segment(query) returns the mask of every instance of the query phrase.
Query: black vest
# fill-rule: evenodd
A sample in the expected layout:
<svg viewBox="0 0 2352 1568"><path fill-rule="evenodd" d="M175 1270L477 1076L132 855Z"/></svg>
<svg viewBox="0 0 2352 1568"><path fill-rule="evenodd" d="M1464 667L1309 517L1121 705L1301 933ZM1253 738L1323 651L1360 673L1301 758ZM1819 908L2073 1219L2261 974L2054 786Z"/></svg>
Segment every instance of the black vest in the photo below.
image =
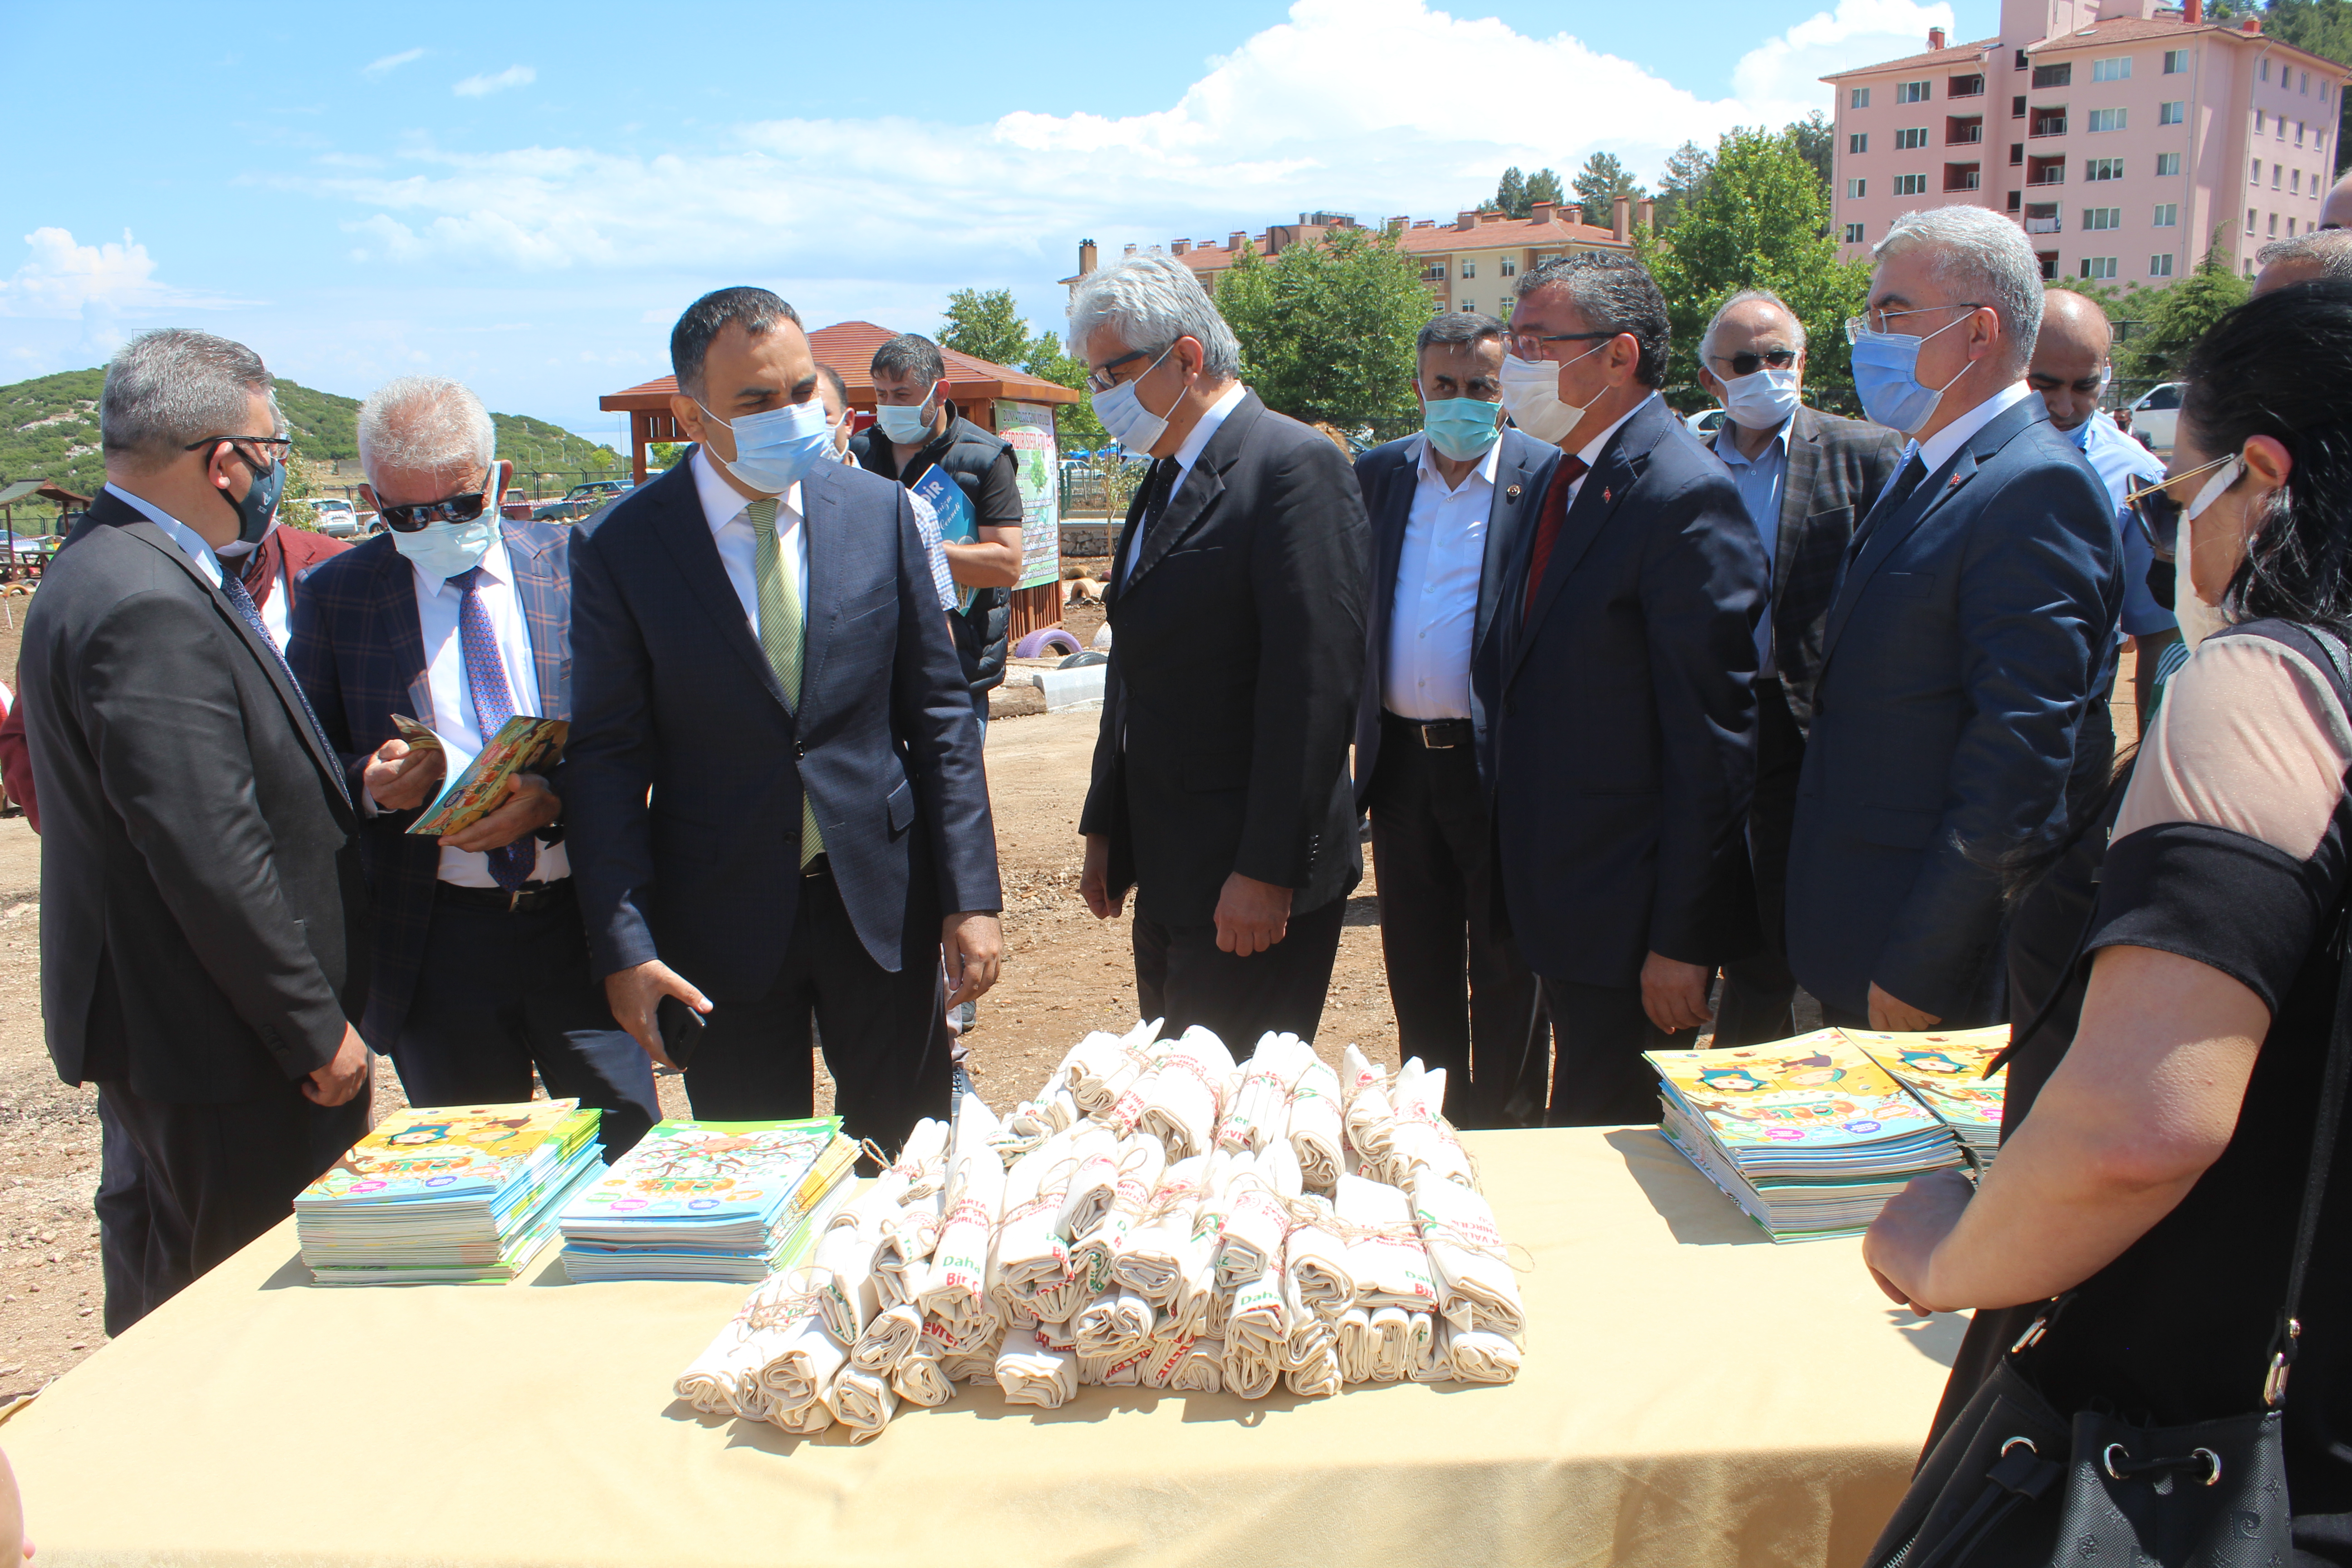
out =
<svg viewBox="0 0 2352 1568"><path fill-rule="evenodd" d="M967 679L975 694L1002 684L1008 644L1010 591L1002 587L974 588L968 608L950 615L950 626ZM952 416L943 440L935 439L918 453L910 478L918 479L935 462L961 487L976 518L980 516L982 484L1000 456L1011 450L1009 442L960 416ZM887 474L895 458L887 438L877 426L855 437L851 449L862 467Z"/></svg>

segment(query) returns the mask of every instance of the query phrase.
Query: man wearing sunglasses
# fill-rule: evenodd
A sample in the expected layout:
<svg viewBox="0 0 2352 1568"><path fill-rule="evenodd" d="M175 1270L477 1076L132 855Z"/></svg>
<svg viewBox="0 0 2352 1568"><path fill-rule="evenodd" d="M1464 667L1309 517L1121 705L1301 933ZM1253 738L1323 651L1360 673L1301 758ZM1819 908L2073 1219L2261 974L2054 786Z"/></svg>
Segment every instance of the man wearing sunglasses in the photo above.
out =
<svg viewBox="0 0 2352 1568"><path fill-rule="evenodd" d="M168 329L133 338L109 364L100 414L108 482L73 542L49 568L26 621L20 670L43 819L42 989L47 1041L62 1079L99 1086L107 1182L98 1203L107 1282L106 1327L116 1333L289 1214L291 1199L367 1130L368 1049L353 1026L366 986L366 894L342 768L240 580L220 562L223 546L260 542L272 522L287 442L267 368L248 348L201 332Z"/></svg>
<svg viewBox="0 0 2352 1568"><path fill-rule="evenodd" d="M1731 472L1770 570L1770 603L1757 627L1758 778L1747 824L1762 942L1754 954L1725 963L1716 1020L1716 1046L1744 1046L1784 1038L1795 1033L1795 980L1787 961L1785 918L1788 853L1822 632L1840 563L1858 516L1894 475L1900 459L1900 438L1880 426L1821 412L1801 401L1806 347L1804 327L1779 297L1763 289L1737 293L1720 307L1699 342L1700 381L1727 412L1712 448Z"/></svg>
<svg viewBox="0 0 2352 1568"><path fill-rule="evenodd" d="M471 756L512 716L570 720L571 529L562 523L502 518L496 504L511 465L496 461L492 419L471 390L447 378L411 375L380 388L359 409L356 430L368 500L388 529L312 574L296 616L291 662L349 773L367 823L362 834L374 910L373 979L362 1033L394 1063L411 1104L422 1107L511 1102L531 1098L534 1073L552 1097L573 1097L602 1112L600 1131L608 1161L629 1149L659 1115L648 1058L614 1019L589 961L562 827L562 775L518 774L505 801L462 831L432 838L406 831L443 788L448 751L415 748L397 732L395 715L423 721L447 746Z"/></svg>

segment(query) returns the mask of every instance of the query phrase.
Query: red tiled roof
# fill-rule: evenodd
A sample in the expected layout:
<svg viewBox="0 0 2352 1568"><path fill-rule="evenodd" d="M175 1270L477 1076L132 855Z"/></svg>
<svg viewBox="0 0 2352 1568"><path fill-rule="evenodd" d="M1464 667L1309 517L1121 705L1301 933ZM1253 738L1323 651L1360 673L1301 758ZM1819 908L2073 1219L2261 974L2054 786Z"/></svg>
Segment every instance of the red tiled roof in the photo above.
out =
<svg viewBox="0 0 2352 1568"><path fill-rule="evenodd" d="M2158 39L2178 40L2192 34L2209 34L2249 43L2266 44L2274 51L2291 53L2341 72L2347 68L2339 63L2289 44L2275 35L2245 32L2234 25L2210 23L2190 24L2178 19L2124 17L2095 22L2093 26L2025 46L2029 56L2077 47L2093 48Z"/></svg>
<svg viewBox="0 0 2352 1568"><path fill-rule="evenodd" d="M1053 404L1076 403L1079 393L1020 371L942 347L952 400L1003 397ZM841 373L852 406L871 406L875 397L869 365L877 350L898 333L867 321L846 321L808 333L817 361ZM600 397L599 407L604 411L646 410L667 413L669 398L677 394L676 377L667 375Z"/></svg>
<svg viewBox="0 0 2352 1568"><path fill-rule="evenodd" d="M1400 248L1408 253L1444 253L1472 249L1621 245L1611 228L1584 224L1570 225L1555 217L1540 224L1531 219L1502 218L1480 222L1466 231L1455 222L1406 227L1400 234ZM1197 272L1223 269L1235 264L1236 251L1229 247L1197 245L1174 257Z"/></svg>
<svg viewBox="0 0 2352 1568"><path fill-rule="evenodd" d="M1817 79L1824 82L1836 81L1847 77L1900 68L1937 68L1978 63L1986 50L1997 47L2000 39L1994 37L1857 68Z"/></svg>

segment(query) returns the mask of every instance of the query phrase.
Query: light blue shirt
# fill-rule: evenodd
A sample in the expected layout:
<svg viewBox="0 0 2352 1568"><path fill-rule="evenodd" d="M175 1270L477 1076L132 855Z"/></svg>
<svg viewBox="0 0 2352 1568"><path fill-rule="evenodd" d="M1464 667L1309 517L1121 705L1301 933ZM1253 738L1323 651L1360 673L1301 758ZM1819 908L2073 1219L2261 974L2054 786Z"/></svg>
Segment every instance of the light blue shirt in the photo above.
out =
<svg viewBox="0 0 2352 1568"><path fill-rule="evenodd" d="M2176 629L2177 623L2168 607L2158 605L2146 581L2154 558L2152 542L2122 499L2129 489L2162 479L2164 465L2154 454L2119 428L2103 410L2066 434L2084 454L2105 484L2117 510L2126 582L2120 631L2135 637Z"/></svg>
<svg viewBox="0 0 2352 1568"><path fill-rule="evenodd" d="M1718 432L1715 447L1716 454L1729 468L1748 514L1760 539L1769 574L1776 559L1778 522L1786 475L1791 419L1784 421L1769 440L1752 459L1740 451L1736 441L1738 427L1727 420ZM1772 619L1768 603L1766 613L1759 617L1756 629L1759 675L1777 675L1773 653Z"/></svg>

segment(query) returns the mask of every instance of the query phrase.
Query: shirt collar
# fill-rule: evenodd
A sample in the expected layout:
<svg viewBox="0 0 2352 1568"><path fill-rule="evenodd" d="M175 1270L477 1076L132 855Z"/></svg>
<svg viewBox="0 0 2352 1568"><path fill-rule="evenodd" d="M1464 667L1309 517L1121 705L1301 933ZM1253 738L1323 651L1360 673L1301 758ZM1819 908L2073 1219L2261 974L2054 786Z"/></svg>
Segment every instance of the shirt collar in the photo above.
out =
<svg viewBox="0 0 2352 1568"><path fill-rule="evenodd" d="M224 580L224 574L218 559L209 543L199 534L147 500L110 482L103 489L135 510L163 531L208 581L217 587Z"/></svg>
<svg viewBox="0 0 2352 1568"><path fill-rule="evenodd" d="M484 581L504 584L511 584L513 577L502 527L478 565ZM436 581L427 578L423 569L412 563L420 595L429 596L444 592L462 593L446 579Z"/></svg>
<svg viewBox="0 0 2352 1568"><path fill-rule="evenodd" d="M1929 475L1938 471L1965 444L2000 415L2028 397L2038 396L2021 378L1970 408L1924 443L1915 441L1911 447Z"/></svg>
<svg viewBox="0 0 2352 1568"><path fill-rule="evenodd" d="M1738 450L1734 434L1737 427L1727 419L1718 430L1714 445L1716 455L1727 465L1748 466L1762 460L1769 454L1785 458L1793 423L1793 415L1779 426L1772 437L1753 459Z"/></svg>
<svg viewBox="0 0 2352 1568"><path fill-rule="evenodd" d="M1236 379L1217 400L1202 413L1175 455L1180 469L1189 472L1225 418L1247 394L1246 385Z"/></svg>
<svg viewBox="0 0 2352 1568"><path fill-rule="evenodd" d="M1434 481L1442 486L1447 482L1438 468L1426 436L1423 434L1414 437L1419 444L1415 456L1416 471L1420 479ZM1475 479L1491 486L1494 482L1501 443L1498 436L1475 467L1465 478L1463 483L1467 487Z"/></svg>
<svg viewBox="0 0 2352 1568"><path fill-rule="evenodd" d="M743 515L751 502L725 479L713 460L698 445L695 449L692 465L698 497L709 527L715 535ZM788 514L794 520L800 516L800 484L796 481L779 500L779 527Z"/></svg>
<svg viewBox="0 0 2352 1568"><path fill-rule="evenodd" d="M1627 421L1658 397L1659 394L1654 390L1609 426L1576 454L1589 470L1594 466L1608 442Z"/></svg>

